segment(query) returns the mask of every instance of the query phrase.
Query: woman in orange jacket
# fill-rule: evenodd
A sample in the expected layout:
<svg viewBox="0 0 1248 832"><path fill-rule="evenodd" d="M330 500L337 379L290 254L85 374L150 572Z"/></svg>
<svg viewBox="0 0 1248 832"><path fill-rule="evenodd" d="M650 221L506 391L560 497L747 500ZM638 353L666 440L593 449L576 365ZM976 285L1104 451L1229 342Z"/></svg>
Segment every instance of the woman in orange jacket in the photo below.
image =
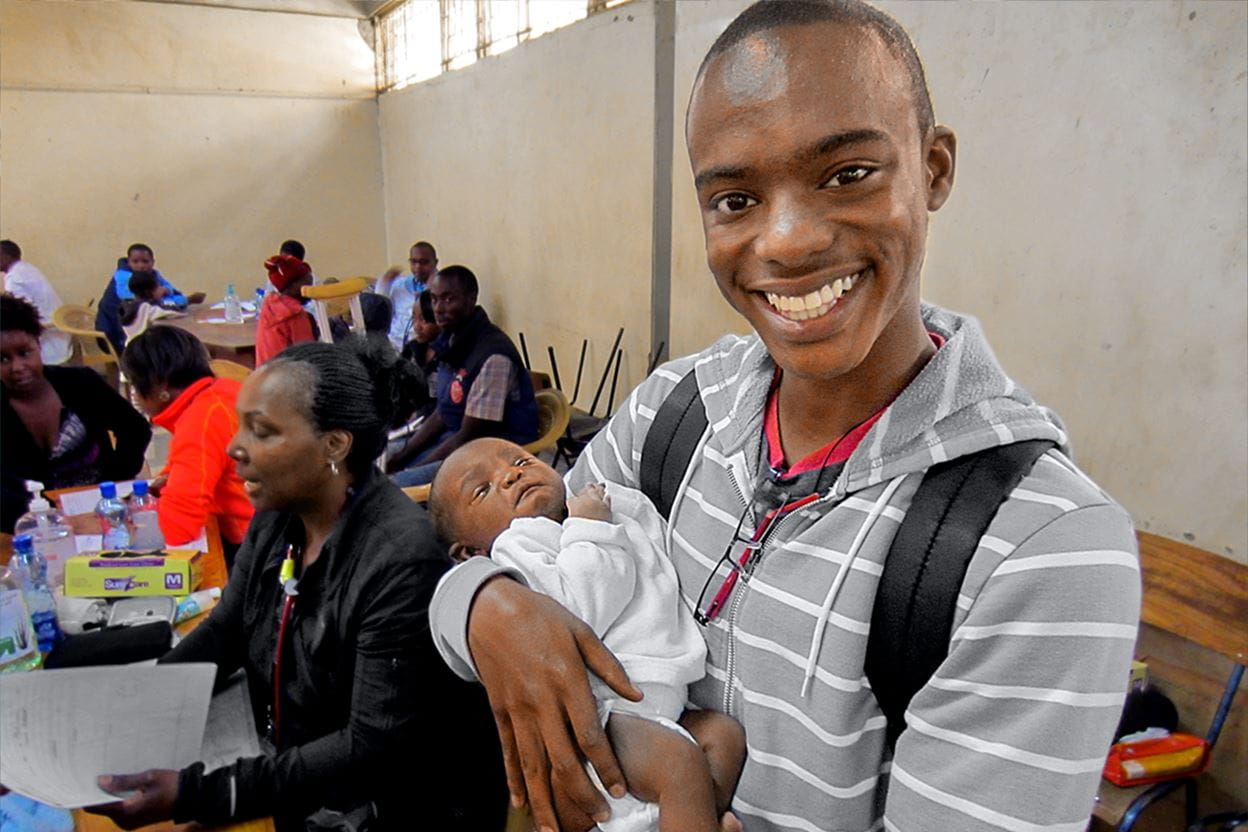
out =
<svg viewBox="0 0 1248 832"><path fill-rule="evenodd" d="M153 326L128 343L122 357L122 368L133 386L138 405L152 417L152 422L173 434L167 463L156 482L160 484L158 513L161 530L168 546L180 546L201 536L208 516L216 516L229 565L247 529L254 511L226 448L240 426L235 404L241 385L236 381L214 377L205 346L193 334L171 326Z"/></svg>

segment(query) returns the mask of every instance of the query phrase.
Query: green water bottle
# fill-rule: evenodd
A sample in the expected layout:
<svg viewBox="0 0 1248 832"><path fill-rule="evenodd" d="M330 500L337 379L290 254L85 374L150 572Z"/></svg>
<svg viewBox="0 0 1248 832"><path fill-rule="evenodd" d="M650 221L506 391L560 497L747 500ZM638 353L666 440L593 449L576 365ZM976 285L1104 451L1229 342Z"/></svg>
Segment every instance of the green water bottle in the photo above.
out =
<svg viewBox="0 0 1248 832"><path fill-rule="evenodd" d="M26 603L21 585L9 568L0 567L0 673L13 671L34 670L41 666L42 660L28 607Z"/></svg>

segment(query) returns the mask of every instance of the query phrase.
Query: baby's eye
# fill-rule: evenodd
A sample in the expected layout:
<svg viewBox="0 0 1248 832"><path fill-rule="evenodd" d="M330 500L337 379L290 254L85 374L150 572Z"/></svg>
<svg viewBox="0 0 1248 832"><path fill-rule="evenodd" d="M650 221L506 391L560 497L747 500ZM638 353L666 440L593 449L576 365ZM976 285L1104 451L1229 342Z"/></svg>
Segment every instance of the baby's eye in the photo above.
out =
<svg viewBox="0 0 1248 832"><path fill-rule="evenodd" d="M531 458L525 457L521 457L516 460L514 464L517 466L523 466L528 465L532 462Z"/></svg>
<svg viewBox="0 0 1248 832"><path fill-rule="evenodd" d="M472 493L473 499L479 499L483 497L488 493L489 489L488 483L484 483L476 487Z"/></svg>

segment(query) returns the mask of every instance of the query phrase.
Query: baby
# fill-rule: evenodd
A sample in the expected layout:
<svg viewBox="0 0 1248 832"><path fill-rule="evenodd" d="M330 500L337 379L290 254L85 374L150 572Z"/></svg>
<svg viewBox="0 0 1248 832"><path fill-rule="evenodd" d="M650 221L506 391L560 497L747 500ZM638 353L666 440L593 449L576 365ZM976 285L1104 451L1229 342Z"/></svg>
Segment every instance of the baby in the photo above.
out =
<svg viewBox="0 0 1248 832"><path fill-rule="evenodd" d="M683 716L688 684L704 676L706 646L690 613L683 605L673 568L663 551L663 520L644 494L625 487L593 485L569 500L559 473L513 443L491 437L467 443L447 458L432 484L429 507L435 529L457 560L482 554L517 571L532 588L554 598L586 622L618 658L645 698L638 704L619 698L596 677L591 681L609 737L633 796L609 800L613 817L599 826L608 832L658 829L662 832L694 832L719 830L744 759L744 735L737 723L723 714L693 710ZM736 828L735 819L725 816L722 829Z"/></svg>
<svg viewBox="0 0 1248 832"><path fill-rule="evenodd" d="M168 288L160 283L157 274L152 271L141 270L133 272L129 281L129 287L134 296L132 300L122 300L119 315L127 341L144 332L152 323L161 318L178 316L178 312L163 307L162 302L168 294Z"/></svg>

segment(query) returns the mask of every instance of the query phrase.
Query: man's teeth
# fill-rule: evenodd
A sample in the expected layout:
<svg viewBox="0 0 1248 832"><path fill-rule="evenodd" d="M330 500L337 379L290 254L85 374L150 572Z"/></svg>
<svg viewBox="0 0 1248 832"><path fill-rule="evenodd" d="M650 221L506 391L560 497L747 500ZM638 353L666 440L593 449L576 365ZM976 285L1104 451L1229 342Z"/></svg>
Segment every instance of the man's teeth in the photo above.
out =
<svg viewBox="0 0 1248 832"><path fill-rule="evenodd" d="M774 293L765 293L769 304L787 318L798 321L821 317L833 308L842 296L852 288L861 276L862 272L835 280L819 289L802 296L783 295Z"/></svg>

